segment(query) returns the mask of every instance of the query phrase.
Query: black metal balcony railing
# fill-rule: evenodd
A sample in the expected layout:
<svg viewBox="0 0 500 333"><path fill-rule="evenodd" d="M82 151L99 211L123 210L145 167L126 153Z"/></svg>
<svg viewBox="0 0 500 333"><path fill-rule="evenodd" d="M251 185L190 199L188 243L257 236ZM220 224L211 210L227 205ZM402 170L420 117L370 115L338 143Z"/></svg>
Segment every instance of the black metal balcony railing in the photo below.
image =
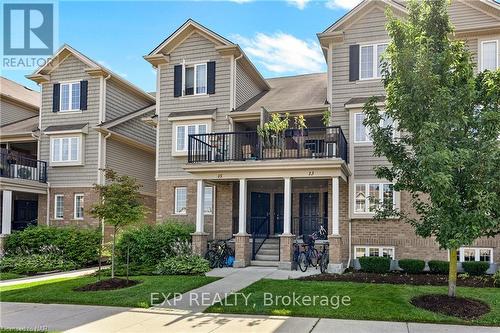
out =
<svg viewBox="0 0 500 333"><path fill-rule="evenodd" d="M42 183L47 183L47 162L26 157L19 153L3 149L0 153L0 176L7 178L15 178L36 181Z"/></svg>
<svg viewBox="0 0 500 333"><path fill-rule="evenodd" d="M296 129L289 129L279 136L271 135L264 138L259 136L256 131L197 134L189 135L188 146L188 163L237 161L258 160L287 159L322 158L341 158L348 163L348 144L342 130L339 126L330 127L310 128L300 130Z"/></svg>

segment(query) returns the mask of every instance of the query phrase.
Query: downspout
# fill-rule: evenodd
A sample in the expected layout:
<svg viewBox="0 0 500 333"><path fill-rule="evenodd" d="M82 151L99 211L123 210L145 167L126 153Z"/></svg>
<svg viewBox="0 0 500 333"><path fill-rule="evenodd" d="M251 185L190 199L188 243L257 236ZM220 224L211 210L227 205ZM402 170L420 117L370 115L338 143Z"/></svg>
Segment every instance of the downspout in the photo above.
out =
<svg viewBox="0 0 500 333"><path fill-rule="evenodd" d="M349 249L348 253L349 253L348 259L347 268L349 268L351 263L352 257L352 224L351 220L349 220L348 231L348 243Z"/></svg>
<svg viewBox="0 0 500 333"><path fill-rule="evenodd" d="M216 220L216 216L217 198L217 194L216 196L217 190L217 186L215 185L213 185L213 213L212 211L213 217L213 239L215 239L216 235L216 224L215 226Z"/></svg>
<svg viewBox="0 0 500 333"><path fill-rule="evenodd" d="M50 199L51 201L50 194L50 184L51 183L47 182L47 192L46 209L46 225L49 226L50 226Z"/></svg>

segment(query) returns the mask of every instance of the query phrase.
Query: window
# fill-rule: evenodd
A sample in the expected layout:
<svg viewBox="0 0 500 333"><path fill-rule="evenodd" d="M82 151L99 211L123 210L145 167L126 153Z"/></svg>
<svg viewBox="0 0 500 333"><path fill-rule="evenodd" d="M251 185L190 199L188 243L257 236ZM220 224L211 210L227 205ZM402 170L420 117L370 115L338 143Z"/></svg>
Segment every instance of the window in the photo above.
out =
<svg viewBox="0 0 500 333"><path fill-rule="evenodd" d="M481 71L488 70L496 70L498 67L498 41L495 40L491 41L483 41L481 44Z"/></svg>
<svg viewBox="0 0 500 333"><path fill-rule="evenodd" d="M185 187L176 187L175 190L175 204L174 213L177 214L186 214L187 210L187 188Z"/></svg>
<svg viewBox="0 0 500 333"><path fill-rule="evenodd" d="M55 204L54 205L54 218L57 219L62 219L64 215L64 196L61 194L57 194L56 196L55 194L54 200Z"/></svg>
<svg viewBox="0 0 500 333"><path fill-rule="evenodd" d="M83 219L84 215L84 195L82 194L75 194L74 199L74 219Z"/></svg>
<svg viewBox="0 0 500 333"><path fill-rule="evenodd" d="M382 56L385 51L387 47L386 43L381 44L365 45L360 47L360 79L372 79L381 77L381 68L383 61Z"/></svg>
<svg viewBox="0 0 500 333"><path fill-rule="evenodd" d="M201 95L207 93L207 63L198 64L191 66L184 66L184 84L183 95L187 96L192 95Z"/></svg>
<svg viewBox="0 0 500 333"><path fill-rule="evenodd" d="M355 136L354 141L357 143L367 143L372 142L371 134L369 128L364 125L363 123L366 117L364 113L354 113L355 129ZM380 125L381 127L386 128L393 126L393 119L386 114L386 112L381 112L381 116ZM395 133L393 131L393 138Z"/></svg>
<svg viewBox="0 0 500 333"><path fill-rule="evenodd" d="M55 137L51 138L51 162L79 162L80 158L80 137Z"/></svg>
<svg viewBox="0 0 500 333"><path fill-rule="evenodd" d="M473 248L461 247L457 252L457 257L458 261L462 262L473 261L479 261L493 263L493 250L490 248Z"/></svg>
<svg viewBox="0 0 500 333"><path fill-rule="evenodd" d="M387 257L393 259L394 259L394 254L395 252L394 247L386 246L355 246L354 255L355 255L355 259L358 258L366 256L371 257Z"/></svg>
<svg viewBox="0 0 500 333"><path fill-rule="evenodd" d="M69 111L74 111L80 109L80 82L74 82L72 83L62 83L60 86L60 112Z"/></svg>
<svg viewBox="0 0 500 333"><path fill-rule="evenodd" d="M395 206L395 197L394 193L393 184L387 183L359 183L355 185L355 213L375 213L376 210L384 206L389 208Z"/></svg>
<svg viewBox="0 0 500 333"><path fill-rule="evenodd" d="M209 215L213 214L213 187L209 186L206 186L204 190L204 213L205 215Z"/></svg>
<svg viewBox="0 0 500 333"><path fill-rule="evenodd" d="M176 126L176 142L175 146L177 152L187 151L188 147L188 136L192 134L207 134L207 124L193 124L191 125L180 125Z"/></svg>

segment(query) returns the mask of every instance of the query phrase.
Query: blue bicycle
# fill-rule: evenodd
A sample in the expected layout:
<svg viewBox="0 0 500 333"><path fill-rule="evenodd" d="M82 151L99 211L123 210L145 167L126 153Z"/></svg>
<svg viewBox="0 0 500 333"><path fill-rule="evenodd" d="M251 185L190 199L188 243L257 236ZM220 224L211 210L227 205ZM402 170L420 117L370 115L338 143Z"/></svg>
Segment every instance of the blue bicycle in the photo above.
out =
<svg viewBox="0 0 500 333"><path fill-rule="evenodd" d="M304 249L298 256L298 266L302 272L306 272L309 266L317 268L321 261L329 260L325 257L324 260L321 260L324 250L323 250L321 255L315 247L315 243L316 239L326 236L326 230L321 225L319 230L308 236L303 235L303 245Z"/></svg>

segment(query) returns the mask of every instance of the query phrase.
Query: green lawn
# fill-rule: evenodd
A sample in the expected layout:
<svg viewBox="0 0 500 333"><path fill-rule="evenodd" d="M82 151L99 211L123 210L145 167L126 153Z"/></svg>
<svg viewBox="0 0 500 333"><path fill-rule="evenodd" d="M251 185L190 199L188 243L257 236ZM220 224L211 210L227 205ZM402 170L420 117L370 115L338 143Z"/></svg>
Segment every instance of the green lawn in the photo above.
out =
<svg viewBox="0 0 500 333"><path fill-rule="evenodd" d="M231 296L221 303L211 307L205 312L223 313L256 314L315 317L391 321L427 322L487 325L500 325L500 288L474 288L458 287L458 295L482 300L489 304L493 311L474 321L466 321L456 318L438 314L414 307L409 302L412 297L420 294L441 293L446 294L446 287L354 283L348 282L329 282L286 280L285 281L263 279L240 291L249 297L247 306L242 296ZM274 300L278 296L290 296L294 293L300 296L328 296L328 298L338 296L350 296L350 305L335 307L336 299L325 305L320 303L321 298L317 298L316 306L300 304L288 305L286 299L279 299L277 304L265 306L265 293L272 295Z"/></svg>
<svg viewBox="0 0 500 333"><path fill-rule="evenodd" d="M135 276L130 279L140 280L142 283L131 287L109 291L86 292L74 291L74 288L88 284L97 281L97 277L88 277L52 280L2 287L0 289L0 300L7 302L23 302L48 303L101 305L135 307L142 307L146 308L150 306L151 293L162 293L166 295L169 293L183 293L214 281L218 278L199 276Z"/></svg>
<svg viewBox="0 0 500 333"><path fill-rule="evenodd" d="M7 280L19 278L25 277L26 276L14 273L6 272L1 272L0 275L0 280Z"/></svg>

